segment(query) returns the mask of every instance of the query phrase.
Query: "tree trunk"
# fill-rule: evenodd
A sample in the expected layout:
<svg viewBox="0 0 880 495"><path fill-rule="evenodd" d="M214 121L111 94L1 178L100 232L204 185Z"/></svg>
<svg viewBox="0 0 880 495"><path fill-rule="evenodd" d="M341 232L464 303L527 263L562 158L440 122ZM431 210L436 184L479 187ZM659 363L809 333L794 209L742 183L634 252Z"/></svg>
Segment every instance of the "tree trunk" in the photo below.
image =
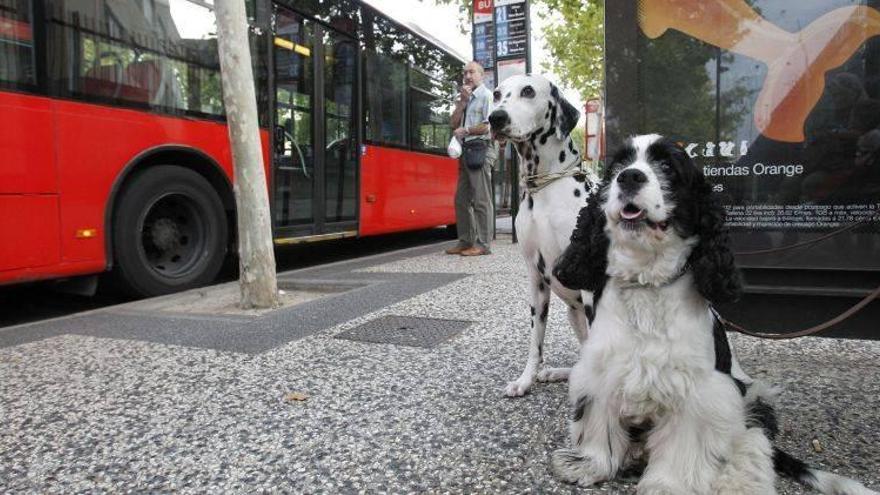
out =
<svg viewBox="0 0 880 495"><path fill-rule="evenodd" d="M261 142L259 133L255 89L249 45L245 6L245 0L215 0L223 94L235 172L234 190L236 198L240 270L241 309L269 308L278 306L278 296L269 205Z"/></svg>

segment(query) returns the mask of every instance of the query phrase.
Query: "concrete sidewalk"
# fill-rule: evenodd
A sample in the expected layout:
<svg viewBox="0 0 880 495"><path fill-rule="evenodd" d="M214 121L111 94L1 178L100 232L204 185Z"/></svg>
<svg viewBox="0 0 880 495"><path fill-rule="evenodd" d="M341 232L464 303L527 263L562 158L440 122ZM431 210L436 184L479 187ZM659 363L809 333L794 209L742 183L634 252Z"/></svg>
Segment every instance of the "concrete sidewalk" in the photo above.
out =
<svg viewBox="0 0 880 495"><path fill-rule="evenodd" d="M260 316L198 315L163 311L155 299L0 331L0 493L156 492L435 493L632 493L632 485L614 482L589 491L560 483L548 471L549 452L566 444L567 384L539 384L523 399L504 398L503 386L521 372L528 343L528 305L525 270L516 247L503 237L493 247L494 255L470 258L442 255L447 243L282 274L280 281L291 290L307 288L327 296ZM781 399L781 447L812 464L880 488L880 342L809 339L781 343L733 337L746 371L784 387ZM548 365L569 365L576 359L576 344L560 303L553 301L545 351ZM780 494L808 493L782 480ZM811 445L815 438L824 449L818 454Z"/></svg>

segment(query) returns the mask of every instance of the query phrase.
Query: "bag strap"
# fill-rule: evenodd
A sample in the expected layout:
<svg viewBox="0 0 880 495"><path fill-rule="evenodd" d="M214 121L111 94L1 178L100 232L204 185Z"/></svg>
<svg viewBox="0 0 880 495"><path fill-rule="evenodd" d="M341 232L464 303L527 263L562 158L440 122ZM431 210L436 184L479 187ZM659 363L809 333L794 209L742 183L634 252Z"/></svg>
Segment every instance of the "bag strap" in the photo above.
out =
<svg viewBox="0 0 880 495"><path fill-rule="evenodd" d="M462 120L460 126L460 127L464 127L471 102L476 98L472 97L468 102L462 115Z"/></svg>
<svg viewBox="0 0 880 495"><path fill-rule="evenodd" d="M476 92L481 86L477 86L471 94L471 98L469 100L463 113L461 127L464 127L467 116L471 103L473 103L477 98L475 94Z"/></svg>

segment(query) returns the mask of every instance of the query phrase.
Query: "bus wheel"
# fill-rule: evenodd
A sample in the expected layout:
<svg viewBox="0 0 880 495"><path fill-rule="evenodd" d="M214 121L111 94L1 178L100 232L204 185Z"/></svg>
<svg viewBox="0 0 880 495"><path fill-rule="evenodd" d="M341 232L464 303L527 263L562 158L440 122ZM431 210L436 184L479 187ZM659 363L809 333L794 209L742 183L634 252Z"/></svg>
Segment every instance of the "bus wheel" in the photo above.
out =
<svg viewBox="0 0 880 495"><path fill-rule="evenodd" d="M207 180L194 171L176 166L162 165L149 168L137 174L121 192L113 218L114 277L120 288L131 295L145 297L170 293L208 284L215 279L225 258L229 234L225 210L218 194Z"/></svg>

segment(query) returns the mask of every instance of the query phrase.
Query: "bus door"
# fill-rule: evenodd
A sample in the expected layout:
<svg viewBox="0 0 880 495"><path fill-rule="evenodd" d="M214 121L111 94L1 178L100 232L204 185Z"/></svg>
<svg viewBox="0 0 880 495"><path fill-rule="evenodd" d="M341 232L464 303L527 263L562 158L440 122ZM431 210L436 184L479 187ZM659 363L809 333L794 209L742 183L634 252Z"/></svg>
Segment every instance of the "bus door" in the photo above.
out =
<svg viewBox="0 0 880 495"><path fill-rule="evenodd" d="M0 231L0 271L31 268L56 264L61 260L58 184L58 173L55 154L55 144L51 102L45 98L26 94L36 89L43 78L35 45L34 27L34 6L30 0L0 1L0 117ZM7 87L17 88L21 92L6 92Z"/></svg>
<svg viewBox="0 0 880 495"><path fill-rule="evenodd" d="M274 83L273 182L273 221L276 243L308 236L356 235L357 181L358 158L355 121L356 73L357 44L355 40L276 4L273 22Z"/></svg>

